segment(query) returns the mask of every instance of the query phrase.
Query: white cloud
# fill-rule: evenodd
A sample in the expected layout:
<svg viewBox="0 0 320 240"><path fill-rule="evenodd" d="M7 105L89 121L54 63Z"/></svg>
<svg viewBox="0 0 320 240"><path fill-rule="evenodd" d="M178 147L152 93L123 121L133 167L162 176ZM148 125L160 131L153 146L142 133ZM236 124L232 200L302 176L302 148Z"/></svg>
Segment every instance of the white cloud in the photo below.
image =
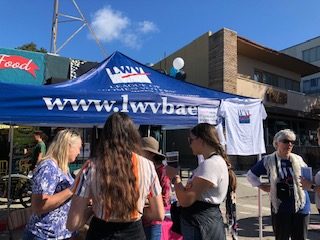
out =
<svg viewBox="0 0 320 240"><path fill-rule="evenodd" d="M139 49L141 48L141 44L140 40L137 35L130 33L126 33L128 34L125 34L121 40L125 45L131 48L135 49Z"/></svg>
<svg viewBox="0 0 320 240"><path fill-rule="evenodd" d="M99 40L103 42L110 42L117 39L121 38L121 37L124 33L125 29L127 29L130 24L130 20L127 17L123 16L121 12L115 11L111 9L112 8L108 6L103 8L99 10L94 14L93 19L91 25L93 29Z"/></svg>
<svg viewBox="0 0 320 240"><path fill-rule="evenodd" d="M154 32L158 31L158 29L154 23L150 21L142 21L144 22L139 22L138 25L140 29L139 30L140 32L145 33Z"/></svg>
<svg viewBox="0 0 320 240"><path fill-rule="evenodd" d="M113 10L110 5L105 7L95 12L92 19L91 26L97 37L101 42L107 42L118 41L122 42L125 46L136 49L142 48L141 47L144 39L143 35L149 33L158 31L157 26L153 22L145 20L141 22L135 23L132 21L120 11Z"/></svg>

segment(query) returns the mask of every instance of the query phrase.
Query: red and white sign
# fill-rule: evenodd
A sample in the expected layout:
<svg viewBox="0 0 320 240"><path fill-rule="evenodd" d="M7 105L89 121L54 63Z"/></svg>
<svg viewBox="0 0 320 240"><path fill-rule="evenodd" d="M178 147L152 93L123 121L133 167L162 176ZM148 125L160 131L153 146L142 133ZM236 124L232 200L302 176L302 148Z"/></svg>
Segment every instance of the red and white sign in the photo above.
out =
<svg viewBox="0 0 320 240"><path fill-rule="evenodd" d="M14 69L18 69L26 71L34 77L36 77L35 71L40 69L39 68L35 63L34 63L32 59L29 59L21 56L13 55L5 55L0 54L0 69L7 69L11 68Z"/></svg>

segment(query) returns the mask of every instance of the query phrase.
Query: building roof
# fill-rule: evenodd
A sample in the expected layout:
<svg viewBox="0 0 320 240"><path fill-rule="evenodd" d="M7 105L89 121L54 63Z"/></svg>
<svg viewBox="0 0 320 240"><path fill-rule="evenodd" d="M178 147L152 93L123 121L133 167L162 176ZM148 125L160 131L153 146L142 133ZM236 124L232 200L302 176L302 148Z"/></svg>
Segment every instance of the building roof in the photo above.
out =
<svg viewBox="0 0 320 240"><path fill-rule="evenodd" d="M314 41L318 41L320 38L320 36L315 36L317 37L314 37L305 41L294 45L286 48L280 51L283 51L294 48L298 46L303 45L310 42Z"/></svg>
<svg viewBox="0 0 320 240"><path fill-rule="evenodd" d="M238 36L237 41L238 54L240 54L275 66L300 74L302 77L305 76L320 72L320 68L319 67L301 60L288 55L269 48L263 46L253 42L245 38Z"/></svg>

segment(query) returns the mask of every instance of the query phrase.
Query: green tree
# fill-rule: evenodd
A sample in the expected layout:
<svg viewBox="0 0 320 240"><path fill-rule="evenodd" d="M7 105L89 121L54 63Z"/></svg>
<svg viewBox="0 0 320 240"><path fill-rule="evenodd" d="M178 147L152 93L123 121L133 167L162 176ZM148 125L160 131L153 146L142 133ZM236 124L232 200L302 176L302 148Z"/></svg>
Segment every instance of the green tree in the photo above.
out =
<svg viewBox="0 0 320 240"><path fill-rule="evenodd" d="M36 52L47 53L47 50L46 49L41 47L42 48L38 49L36 44L32 42L24 44L23 45L16 48L17 49L23 50Z"/></svg>

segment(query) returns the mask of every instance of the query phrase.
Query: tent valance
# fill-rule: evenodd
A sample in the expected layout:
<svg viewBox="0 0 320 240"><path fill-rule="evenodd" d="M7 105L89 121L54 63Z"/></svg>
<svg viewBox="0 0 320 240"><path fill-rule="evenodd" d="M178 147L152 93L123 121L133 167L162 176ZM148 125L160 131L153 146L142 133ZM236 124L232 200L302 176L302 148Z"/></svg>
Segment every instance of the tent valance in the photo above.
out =
<svg viewBox="0 0 320 240"><path fill-rule="evenodd" d="M138 124L171 125L181 125L190 126L198 123L198 107L218 107L221 99L232 98L238 96L201 87L174 79L142 64L118 52L115 52L95 68L76 79L57 84L40 86L20 85L0 83L0 123L45 126L76 126L81 127L102 126L109 114L117 111L126 112Z"/></svg>

